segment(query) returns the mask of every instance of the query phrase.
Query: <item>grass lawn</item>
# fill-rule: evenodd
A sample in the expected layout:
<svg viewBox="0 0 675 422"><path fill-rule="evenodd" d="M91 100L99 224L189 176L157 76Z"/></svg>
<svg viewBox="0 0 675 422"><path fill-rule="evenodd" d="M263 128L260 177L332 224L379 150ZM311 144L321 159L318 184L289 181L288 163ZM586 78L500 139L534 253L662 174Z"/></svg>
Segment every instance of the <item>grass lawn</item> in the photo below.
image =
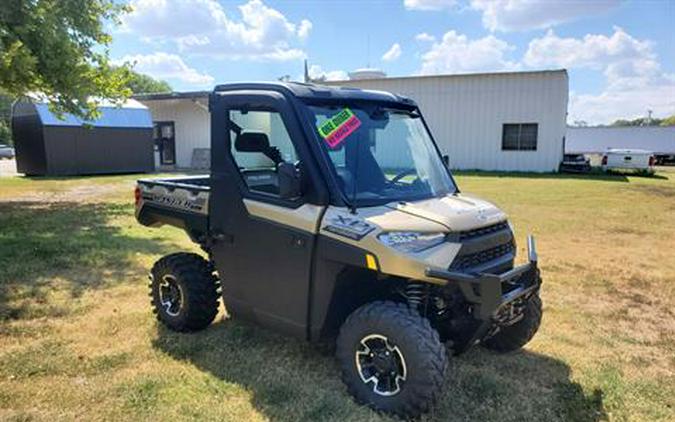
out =
<svg viewBox="0 0 675 422"><path fill-rule="evenodd" d="M146 275L153 262L165 253L196 249L182 232L172 228L150 229L138 225L133 218L132 195L134 176L57 179L0 178L0 420L111 420L172 419L377 421L390 419L353 403L340 381L336 363L307 344L219 316L211 328L196 334L173 334L159 326L150 311ZM493 201L509 213L516 229L521 257L527 232L536 234L543 277L544 322L536 338L521 352L502 356L477 348L453 360L441 402L424 420L538 421L675 420L675 172L659 172L657 177L461 174L456 177L462 189Z"/></svg>

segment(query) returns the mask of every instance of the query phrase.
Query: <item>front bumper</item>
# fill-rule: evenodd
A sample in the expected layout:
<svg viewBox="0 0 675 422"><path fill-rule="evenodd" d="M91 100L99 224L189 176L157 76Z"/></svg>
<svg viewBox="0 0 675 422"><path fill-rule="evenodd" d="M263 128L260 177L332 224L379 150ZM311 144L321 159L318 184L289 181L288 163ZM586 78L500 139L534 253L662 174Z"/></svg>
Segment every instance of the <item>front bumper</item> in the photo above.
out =
<svg viewBox="0 0 675 422"><path fill-rule="evenodd" d="M528 236L528 263L514 268L502 274L476 274L456 272L428 267L425 272L427 277L442 279L457 285L467 301L474 305L473 317L487 323L492 323L496 322L501 312L520 299L525 299L538 291L542 282L537 264L537 256L534 236Z"/></svg>

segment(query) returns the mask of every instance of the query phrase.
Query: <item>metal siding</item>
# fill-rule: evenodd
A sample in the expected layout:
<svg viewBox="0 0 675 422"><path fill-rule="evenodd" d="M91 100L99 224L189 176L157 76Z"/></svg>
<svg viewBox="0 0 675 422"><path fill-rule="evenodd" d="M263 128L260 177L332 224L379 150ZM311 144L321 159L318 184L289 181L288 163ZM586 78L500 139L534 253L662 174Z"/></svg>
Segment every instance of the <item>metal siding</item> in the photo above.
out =
<svg viewBox="0 0 675 422"><path fill-rule="evenodd" d="M568 80L565 71L552 72L466 75L348 81L339 81L338 85L394 92L410 97L418 103L443 153L449 154L451 167L461 169L516 171L556 171L562 158L562 140L565 135L568 97ZM503 123L538 123L538 138L537 151L501 151L502 127ZM391 157L392 162L396 162L396 157Z"/></svg>
<svg viewBox="0 0 675 422"><path fill-rule="evenodd" d="M566 152L573 153L601 153L610 148L619 149L642 149L665 155L675 154L675 127L585 127L578 128L567 128Z"/></svg>
<svg viewBox="0 0 675 422"><path fill-rule="evenodd" d="M46 175L74 175L149 172L154 170L152 138L152 130L148 128L117 128L57 127L51 126L44 129L47 163Z"/></svg>

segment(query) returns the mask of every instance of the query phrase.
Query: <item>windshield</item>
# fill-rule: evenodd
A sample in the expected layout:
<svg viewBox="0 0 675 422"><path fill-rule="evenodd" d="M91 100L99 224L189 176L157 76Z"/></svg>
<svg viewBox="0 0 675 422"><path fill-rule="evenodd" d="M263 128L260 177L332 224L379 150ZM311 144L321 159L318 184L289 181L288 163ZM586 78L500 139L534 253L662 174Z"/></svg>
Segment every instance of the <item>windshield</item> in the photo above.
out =
<svg viewBox="0 0 675 422"><path fill-rule="evenodd" d="M410 201L442 196L455 192L456 188L436 149L430 136L419 115L413 112L376 106L331 106L309 106L314 117L316 129L338 177L340 187L352 206L376 205L394 201Z"/></svg>

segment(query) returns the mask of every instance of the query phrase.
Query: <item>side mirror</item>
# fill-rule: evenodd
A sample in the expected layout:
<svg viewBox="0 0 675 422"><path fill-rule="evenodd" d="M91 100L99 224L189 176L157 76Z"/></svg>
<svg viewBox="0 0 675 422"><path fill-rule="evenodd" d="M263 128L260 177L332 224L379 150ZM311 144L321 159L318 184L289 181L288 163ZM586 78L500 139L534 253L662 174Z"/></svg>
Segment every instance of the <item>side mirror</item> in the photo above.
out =
<svg viewBox="0 0 675 422"><path fill-rule="evenodd" d="M241 132L235 139L235 149L239 152L265 153L270 148L268 136L264 133L260 132Z"/></svg>
<svg viewBox="0 0 675 422"><path fill-rule="evenodd" d="M442 158L442 160L445 166L448 167L449 167L449 156L447 155L443 155Z"/></svg>
<svg viewBox="0 0 675 422"><path fill-rule="evenodd" d="M280 197L283 199L292 199L300 197L302 193L302 189L301 188L302 184L300 172L293 163L282 162L278 165L277 170Z"/></svg>

